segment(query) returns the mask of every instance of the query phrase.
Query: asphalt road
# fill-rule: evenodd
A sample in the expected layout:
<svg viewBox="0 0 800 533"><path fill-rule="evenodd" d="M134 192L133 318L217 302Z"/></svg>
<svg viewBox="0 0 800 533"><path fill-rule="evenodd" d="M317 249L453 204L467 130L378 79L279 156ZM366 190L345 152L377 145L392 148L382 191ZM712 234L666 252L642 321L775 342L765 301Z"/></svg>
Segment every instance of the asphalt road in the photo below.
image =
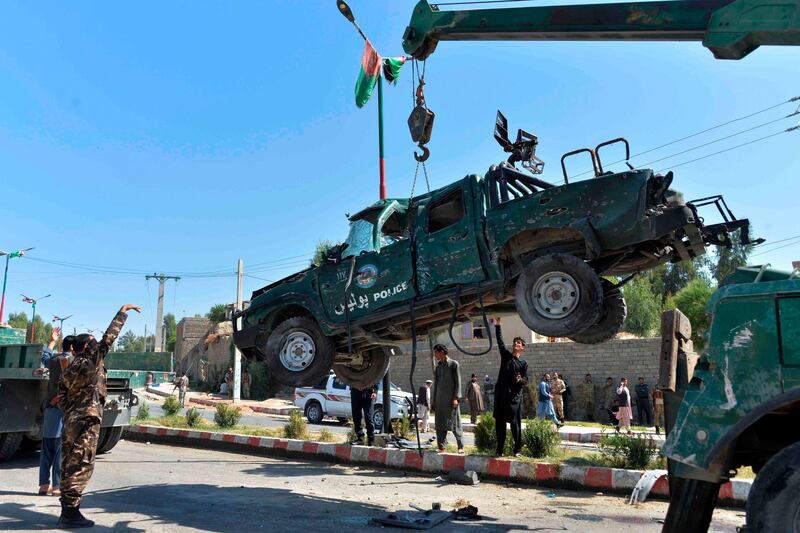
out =
<svg viewBox="0 0 800 533"><path fill-rule="evenodd" d="M667 508L666 502L652 501L633 508L621 497L569 491L541 489L533 487L483 483L473 488L444 484L429 476L328 464L268 458L206 450L122 441L111 453L98 457L95 473L80 508L98 524L92 531L215 531L323 531L376 530L368 521L391 511L410 510L409 502L428 509L433 502L440 502L444 510L452 509L460 499L477 506L484 520L472 523L448 522L435 527L432 531L576 531L657 532ZM36 496L38 456L30 452L0 466L0 531L38 531L54 528L60 510L57 498ZM743 521L742 510L716 510L711 531L733 532Z"/></svg>

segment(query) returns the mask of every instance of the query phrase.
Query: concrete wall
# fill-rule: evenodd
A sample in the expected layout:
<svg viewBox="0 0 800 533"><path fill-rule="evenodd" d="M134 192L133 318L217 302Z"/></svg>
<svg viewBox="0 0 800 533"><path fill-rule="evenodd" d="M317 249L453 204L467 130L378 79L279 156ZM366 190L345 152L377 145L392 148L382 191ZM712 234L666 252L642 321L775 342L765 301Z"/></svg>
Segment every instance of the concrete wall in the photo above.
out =
<svg viewBox="0 0 800 533"><path fill-rule="evenodd" d="M660 350L660 338L645 339L617 339L596 345L585 345L571 342L541 343L528 343L523 357L529 364L529 382L536 385L544 372L560 372L571 389L573 419L585 418L585 414L578 409L578 386L583 380L586 373L591 373L596 390L594 420L607 420L607 416L598 411L602 404L602 388L607 377L613 377L616 386L620 377L627 377L632 396L636 395L633 390L637 377L642 376L651 387L657 382ZM449 347L449 355L460 363L462 379L464 386L474 372L482 385L485 374L496 380L499 368L499 353L495 347L490 353L478 358L459 353L455 348ZM411 349L404 347L403 355L392 358L390 372L392 381L405 390L410 390L409 377L411 362ZM417 363L413 382L418 387L433 376L430 353L427 338L418 344ZM485 340L461 347L479 352L488 346ZM509 345L512 337L504 329L504 338Z"/></svg>

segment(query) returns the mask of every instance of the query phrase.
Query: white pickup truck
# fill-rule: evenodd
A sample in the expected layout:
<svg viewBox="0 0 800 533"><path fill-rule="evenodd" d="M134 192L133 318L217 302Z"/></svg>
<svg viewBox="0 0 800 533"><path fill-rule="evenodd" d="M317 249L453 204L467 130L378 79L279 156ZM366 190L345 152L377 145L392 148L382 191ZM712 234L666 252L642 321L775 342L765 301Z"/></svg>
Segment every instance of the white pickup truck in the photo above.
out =
<svg viewBox="0 0 800 533"><path fill-rule="evenodd" d="M310 423L320 423L325 416L337 418L340 422L345 423L352 415L351 410L350 387L342 383L332 372L315 387L303 387L295 388L294 397L294 405L300 408ZM391 415L393 420L406 416L411 416L410 404L412 397L411 393L403 391L392 382L391 387ZM382 427L383 423L382 396L381 384L379 382L379 390L377 399L374 406L373 421L376 428Z"/></svg>

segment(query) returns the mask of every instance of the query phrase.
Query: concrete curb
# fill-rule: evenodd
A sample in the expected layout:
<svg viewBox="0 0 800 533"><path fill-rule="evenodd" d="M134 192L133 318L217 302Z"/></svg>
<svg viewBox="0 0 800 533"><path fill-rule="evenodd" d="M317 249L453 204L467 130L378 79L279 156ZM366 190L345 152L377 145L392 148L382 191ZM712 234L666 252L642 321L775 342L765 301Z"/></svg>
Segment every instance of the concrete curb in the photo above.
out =
<svg viewBox="0 0 800 533"><path fill-rule="evenodd" d="M350 464L362 464L409 471L417 471L435 474L445 474L454 470L473 470L485 477L502 481L532 484L543 486L630 494L644 471L562 464L535 463L507 458L497 458L474 455L439 454L425 451L421 457L415 450L388 449L332 443L322 443L288 439L187 430L141 425L128 428L125 435L130 440L159 442L256 454L285 456ZM745 505L753 481L735 479L721 486L719 493L720 503L741 507ZM669 498L669 488L665 475L657 481L651 492L651 496Z"/></svg>

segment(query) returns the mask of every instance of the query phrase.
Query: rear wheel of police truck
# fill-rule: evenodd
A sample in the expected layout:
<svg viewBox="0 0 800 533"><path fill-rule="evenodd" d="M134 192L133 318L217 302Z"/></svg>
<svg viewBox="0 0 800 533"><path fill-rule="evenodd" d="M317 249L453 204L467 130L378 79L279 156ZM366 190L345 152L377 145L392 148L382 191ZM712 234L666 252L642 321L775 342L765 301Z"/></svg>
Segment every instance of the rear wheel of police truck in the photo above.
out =
<svg viewBox="0 0 800 533"><path fill-rule="evenodd" d="M580 333L594 325L601 319L603 306L603 289L599 275L582 259L568 254L549 254L535 259L525 266L517 282L515 296L517 312L527 327L541 335L555 337L569 337Z"/></svg>
<svg viewBox="0 0 800 533"><path fill-rule="evenodd" d="M271 374L283 385L298 387L313 386L328 374L333 365L334 353L334 344L322 331L314 319L303 317L293 317L280 323L268 337L266 345L266 362Z"/></svg>
<svg viewBox="0 0 800 533"><path fill-rule="evenodd" d="M333 370L340 381L352 388L363 389L376 385L384 376L389 366L391 353L391 349L383 346L378 346L358 353L359 357L352 364L340 363L334 364Z"/></svg>

